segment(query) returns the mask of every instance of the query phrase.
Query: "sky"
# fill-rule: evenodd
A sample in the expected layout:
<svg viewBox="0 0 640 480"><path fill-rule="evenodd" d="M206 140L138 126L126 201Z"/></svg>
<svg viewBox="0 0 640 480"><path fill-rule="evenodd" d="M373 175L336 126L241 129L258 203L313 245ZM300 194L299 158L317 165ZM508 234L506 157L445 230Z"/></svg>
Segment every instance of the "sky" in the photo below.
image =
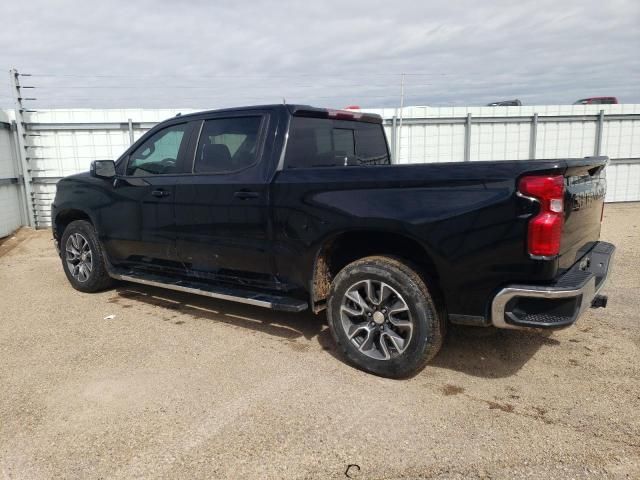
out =
<svg viewBox="0 0 640 480"><path fill-rule="evenodd" d="M30 76L20 76L21 84L37 88L25 90L30 108L212 108L269 103L300 103L339 108L355 104L367 108L399 106L404 73L404 105L481 105L494 101L518 98L526 105L567 104L589 96L616 96L624 103L640 103L640 0L525 1L349 0L282 1L148 0L126 1L6 0L0 5L0 68L6 72L0 79L0 107L13 107L8 79L10 67Z"/></svg>

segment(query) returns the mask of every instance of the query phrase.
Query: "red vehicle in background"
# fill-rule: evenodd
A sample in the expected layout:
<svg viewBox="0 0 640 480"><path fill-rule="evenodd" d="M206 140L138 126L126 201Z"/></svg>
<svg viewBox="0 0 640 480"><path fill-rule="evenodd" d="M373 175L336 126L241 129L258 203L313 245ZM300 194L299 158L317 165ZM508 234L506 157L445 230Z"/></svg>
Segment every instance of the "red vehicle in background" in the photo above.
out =
<svg viewBox="0 0 640 480"><path fill-rule="evenodd" d="M614 97L590 97L592 98L587 98L576 101L573 105L583 105L604 104L619 104L618 98Z"/></svg>

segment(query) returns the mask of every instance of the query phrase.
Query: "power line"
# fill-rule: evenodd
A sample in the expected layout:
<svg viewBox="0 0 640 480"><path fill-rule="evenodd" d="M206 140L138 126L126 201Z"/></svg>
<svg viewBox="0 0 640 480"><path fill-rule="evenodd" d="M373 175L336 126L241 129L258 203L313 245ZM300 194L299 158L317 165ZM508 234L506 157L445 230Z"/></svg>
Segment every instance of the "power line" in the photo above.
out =
<svg viewBox="0 0 640 480"><path fill-rule="evenodd" d="M123 100L154 101L158 101L162 99L155 97L141 97L133 96L131 97L64 97L46 98L39 100L39 102L56 101L119 101ZM231 99L260 100L272 98L281 101L281 95L275 94L259 96L238 96L229 94L223 95L192 97L177 97L169 100L173 102L177 101L218 99L225 98ZM378 98L378 99L389 98L397 98L397 95L352 95L347 94L343 95L300 95L299 98L330 99L348 98L353 99ZM408 95L408 97L413 97L413 95ZM423 95L414 95L420 97Z"/></svg>
<svg viewBox="0 0 640 480"><path fill-rule="evenodd" d="M77 78L151 78L155 77L178 78L192 77L195 78L279 78L302 77L337 76L342 77L355 76L359 77L382 76L392 76L400 78L401 73L381 73L383 72L357 73L341 72L329 73L325 72L321 73L317 72L311 73L291 72L293 73L273 74L230 73L210 74L182 75L174 74L142 74L138 73L130 74L64 74L44 73L20 74L20 76L28 77ZM457 74L442 72L431 72L427 73L408 73L405 75L416 76L440 76L459 75ZM468 72L463 73L468 74Z"/></svg>
<svg viewBox="0 0 640 480"><path fill-rule="evenodd" d="M162 103L175 105L187 102L215 102L222 98L235 101L256 100L261 102L277 99L278 103L283 95L289 98L297 98L296 103L306 103L312 99L327 99L339 102L358 102L370 99L379 99L381 104L399 100L398 90L403 75L399 73L341 73L336 76L326 73L299 72L284 74L244 74L227 72L208 75L163 74L143 73L119 74L63 74L47 73L19 74L23 77L35 77L26 88L36 88L39 99L33 108L42 108L46 105L65 103L107 104L134 102L147 105ZM515 97L526 98L533 84L541 85L548 83L560 87L569 80L554 80L547 77L559 73L548 70L535 77L528 71L526 81L515 72L502 72L492 77L470 78L470 73L456 74L450 72L408 73L404 75L420 83L403 82L407 97L430 103L454 95L485 97ZM627 88L629 80L624 83L607 83L608 88ZM79 79L92 80L86 84L67 84L68 79ZM375 77L376 83L358 83L366 76ZM158 80L175 79L178 83L159 84ZM200 84L204 79L215 79L217 84ZM75 90L75 96L64 95L64 90ZM10 96L0 95L3 103L12 100ZM286 78L292 83L275 80ZM328 90L336 93L327 96ZM504 78L512 74L515 78ZM114 79L113 85L107 79ZM243 78L248 82L238 82ZM321 94L313 95L314 91Z"/></svg>
<svg viewBox="0 0 640 480"><path fill-rule="evenodd" d="M42 73L23 73L19 76L29 77L72 78L190 78L264 78L319 77L326 76L342 78L355 77L392 77L401 78L404 72L358 72L341 71L337 72L299 72L277 73L254 73L226 72L211 74L186 74L152 73L103 74L91 74L73 73L67 74L46 72ZM404 76L421 77L439 77L462 76L467 77L471 75L492 75L491 72L471 72L465 70L460 72L405 72ZM547 69L537 72L529 70L513 70L496 72L497 75L544 75L560 73L566 73L566 69ZM594 66L591 71L606 73ZM589 73L589 69L581 69L582 74Z"/></svg>
<svg viewBox="0 0 640 480"><path fill-rule="evenodd" d="M142 88L146 89L151 88L169 88L192 89L217 89L222 88L218 85L38 85L37 89L127 89ZM387 83L389 84L333 84L287 85L287 88L354 88L358 87L379 88L397 87L397 84ZM250 88L274 88L274 85L251 85ZM436 84L430 83L424 84L405 84L409 86L433 86Z"/></svg>

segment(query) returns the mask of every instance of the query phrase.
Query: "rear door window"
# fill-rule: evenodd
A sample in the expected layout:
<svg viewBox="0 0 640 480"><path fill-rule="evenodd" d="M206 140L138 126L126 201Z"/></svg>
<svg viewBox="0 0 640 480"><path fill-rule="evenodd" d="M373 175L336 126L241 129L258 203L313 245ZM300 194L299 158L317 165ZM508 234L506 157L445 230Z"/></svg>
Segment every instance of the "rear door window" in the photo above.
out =
<svg viewBox="0 0 640 480"><path fill-rule="evenodd" d="M389 164L389 156L383 129L380 124L361 122L303 117L293 117L289 133L289 140L286 148L285 163L285 168L306 168L357 165Z"/></svg>
<svg viewBox="0 0 640 480"><path fill-rule="evenodd" d="M248 116L244 117L223 118L206 120L203 125L196 151L194 166L194 172L203 173L221 173L238 171L253 165L257 160L259 144L259 138L263 116Z"/></svg>

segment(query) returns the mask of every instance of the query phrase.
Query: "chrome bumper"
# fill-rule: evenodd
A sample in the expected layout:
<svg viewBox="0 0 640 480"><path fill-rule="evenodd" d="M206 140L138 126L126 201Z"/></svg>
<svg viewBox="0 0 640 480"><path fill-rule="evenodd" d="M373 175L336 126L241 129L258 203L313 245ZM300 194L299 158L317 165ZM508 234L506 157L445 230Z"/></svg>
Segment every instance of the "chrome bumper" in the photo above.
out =
<svg viewBox="0 0 640 480"><path fill-rule="evenodd" d="M544 328L564 328L573 324L592 303L604 285L610 272L616 247L606 242L598 242L587 254L552 285L541 286L533 285L514 285L505 287L494 297L491 308L491 320L494 327L509 329Z"/></svg>

